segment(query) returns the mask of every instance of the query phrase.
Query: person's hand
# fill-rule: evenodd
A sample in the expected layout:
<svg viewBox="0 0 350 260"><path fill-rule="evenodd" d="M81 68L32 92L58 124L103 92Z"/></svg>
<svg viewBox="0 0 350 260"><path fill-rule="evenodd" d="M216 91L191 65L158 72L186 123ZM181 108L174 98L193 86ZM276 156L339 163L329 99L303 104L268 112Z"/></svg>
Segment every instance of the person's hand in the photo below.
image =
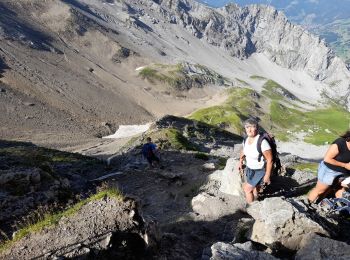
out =
<svg viewBox="0 0 350 260"><path fill-rule="evenodd" d="M346 163L344 167L345 169L350 170L350 162L348 163Z"/></svg>
<svg viewBox="0 0 350 260"><path fill-rule="evenodd" d="M240 171L244 169L244 166L243 161L240 160L237 166L237 169Z"/></svg>
<svg viewBox="0 0 350 260"><path fill-rule="evenodd" d="M266 176L266 174L263 179L264 184L269 185L271 184L270 176Z"/></svg>
<svg viewBox="0 0 350 260"><path fill-rule="evenodd" d="M240 170L242 169L242 162L240 160L239 163L237 165L237 169Z"/></svg>

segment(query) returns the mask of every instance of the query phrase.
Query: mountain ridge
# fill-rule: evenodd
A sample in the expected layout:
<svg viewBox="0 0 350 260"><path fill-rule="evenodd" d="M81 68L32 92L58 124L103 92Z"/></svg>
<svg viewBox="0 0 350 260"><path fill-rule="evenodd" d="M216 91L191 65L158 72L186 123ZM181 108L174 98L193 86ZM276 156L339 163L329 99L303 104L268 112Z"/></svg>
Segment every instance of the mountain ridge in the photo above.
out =
<svg viewBox="0 0 350 260"><path fill-rule="evenodd" d="M252 53L259 52L266 54L269 59L281 66L297 70L304 70L315 79L330 83L336 80L343 81L334 92L341 92L343 96L349 97L349 86L347 82L350 76L345 64L336 56L332 50L327 47L324 41L308 32L300 26L294 25L289 22L283 13L270 6L256 5L252 5L241 8L235 4L229 4L224 7L212 10L208 17L201 20L192 21L187 16L189 12L181 12L178 14L185 28L192 31L193 34L199 38L206 36L206 40L211 44L218 45L222 48L229 51L230 55L239 58L248 58ZM185 1L185 3L193 4L195 11L198 9L196 1ZM227 28L230 24L235 24L239 29L232 26ZM222 17L215 16L216 13L222 14ZM178 1L178 6L184 2ZM327 92L332 97L331 90ZM334 72L339 70L339 74ZM179 10L175 7L174 11ZM218 27L219 32L215 31ZM174 5L168 5L169 8ZM265 29L269 27L273 29ZM349 99L345 102L349 103Z"/></svg>

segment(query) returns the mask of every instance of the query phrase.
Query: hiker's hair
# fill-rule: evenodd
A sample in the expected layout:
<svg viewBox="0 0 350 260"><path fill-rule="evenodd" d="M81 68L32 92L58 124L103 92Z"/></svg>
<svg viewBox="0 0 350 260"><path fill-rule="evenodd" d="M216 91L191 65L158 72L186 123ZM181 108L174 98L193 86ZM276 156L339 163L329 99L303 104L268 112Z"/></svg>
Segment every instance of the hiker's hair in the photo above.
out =
<svg viewBox="0 0 350 260"><path fill-rule="evenodd" d="M349 142L350 140L350 129L348 130L344 133L344 134L339 137L341 137L345 139L347 139L345 140Z"/></svg>
<svg viewBox="0 0 350 260"><path fill-rule="evenodd" d="M146 140L148 142L150 142L152 140L151 137L147 137Z"/></svg>
<svg viewBox="0 0 350 260"><path fill-rule="evenodd" d="M245 120L243 124L244 126L248 125L252 125L256 126L257 130L259 128L259 124L258 124L257 120L256 120L253 118L249 118Z"/></svg>

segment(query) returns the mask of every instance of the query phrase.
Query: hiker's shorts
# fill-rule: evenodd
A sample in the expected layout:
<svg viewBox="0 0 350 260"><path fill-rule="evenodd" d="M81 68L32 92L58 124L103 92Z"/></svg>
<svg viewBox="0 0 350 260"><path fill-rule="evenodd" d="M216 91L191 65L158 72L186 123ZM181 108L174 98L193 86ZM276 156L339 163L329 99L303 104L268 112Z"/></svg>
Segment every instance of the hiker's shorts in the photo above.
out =
<svg viewBox="0 0 350 260"><path fill-rule="evenodd" d="M323 161L319 164L318 171L318 181L329 186L331 186L333 183L335 178L341 175L343 175L343 173L338 172L331 169L327 167L324 163L324 161Z"/></svg>
<svg viewBox="0 0 350 260"><path fill-rule="evenodd" d="M152 154L152 155L146 158L149 164L152 164L153 161L160 162L160 160L156 155Z"/></svg>
<svg viewBox="0 0 350 260"><path fill-rule="evenodd" d="M258 185L262 184L264 175L265 175L265 168L261 169L254 170L247 167L246 168L245 172L246 178L247 183L254 187L258 186Z"/></svg>

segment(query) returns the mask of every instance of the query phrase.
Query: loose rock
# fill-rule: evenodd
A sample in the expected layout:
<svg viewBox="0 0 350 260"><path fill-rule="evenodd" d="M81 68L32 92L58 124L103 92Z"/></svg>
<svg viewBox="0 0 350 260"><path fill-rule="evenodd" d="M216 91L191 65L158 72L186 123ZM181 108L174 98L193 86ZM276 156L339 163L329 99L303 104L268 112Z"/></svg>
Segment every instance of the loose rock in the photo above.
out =
<svg viewBox="0 0 350 260"><path fill-rule="evenodd" d="M248 236L250 240L272 247L278 247L281 245L291 250L297 250L300 246L299 244L305 235L311 232L317 232L326 235L330 234L319 224L312 219L311 219L309 215L299 207L295 207L291 202L279 197L272 198L268 198L261 202L257 202L248 207L247 212L256 220L249 235Z"/></svg>

